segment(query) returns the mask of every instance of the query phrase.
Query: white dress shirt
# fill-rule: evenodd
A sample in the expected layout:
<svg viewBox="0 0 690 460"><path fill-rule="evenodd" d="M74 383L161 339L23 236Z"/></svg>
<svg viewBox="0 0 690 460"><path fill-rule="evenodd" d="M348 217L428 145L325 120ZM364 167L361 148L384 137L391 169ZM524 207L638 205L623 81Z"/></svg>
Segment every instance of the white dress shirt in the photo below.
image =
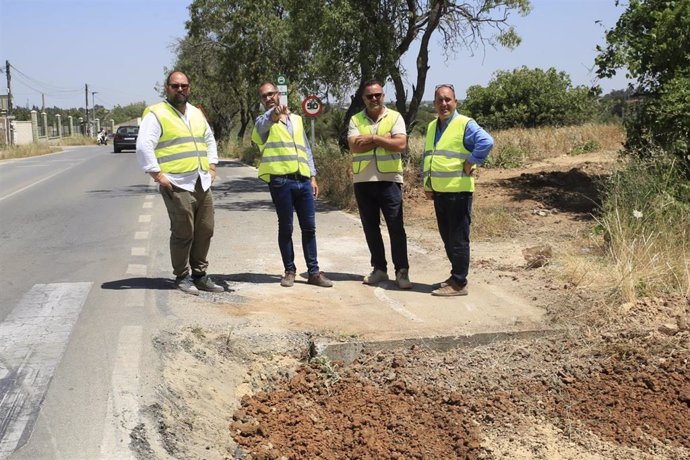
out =
<svg viewBox="0 0 690 460"><path fill-rule="evenodd" d="M162 171L155 155L155 149L163 132L161 126L154 113L150 112L143 119L140 126L136 146L136 154L139 163L145 173ZM207 171L202 170L200 165L198 170L185 173L164 173L171 183L175 186L191 192L195 190L196 181L200 177L203 190L208 190L212 182L211 174ZM207 122L206 130L204 134L209 164L218 164L217 145L212 131ZM184 115L175 109L175 111L190 129L190 122L186 114L190 112L191 105L187 102L187 108Z"/></svg>

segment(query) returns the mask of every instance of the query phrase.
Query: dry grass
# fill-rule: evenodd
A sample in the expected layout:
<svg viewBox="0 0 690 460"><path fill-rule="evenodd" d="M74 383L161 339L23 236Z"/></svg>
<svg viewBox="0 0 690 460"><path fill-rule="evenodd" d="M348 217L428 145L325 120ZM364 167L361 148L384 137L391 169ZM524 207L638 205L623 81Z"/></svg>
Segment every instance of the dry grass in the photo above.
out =
<svg viewBox="0 0 690 460"><path fill-rule="evenodd" d="M318 172L318 179L320 192L320 196L342 209L352 210L356 208L356 204L354 196L352 180L352 158L350 153L342 153L335 142L323 143L317 142L313 149L315 165Z"/></svg>
<svg viewBox="0 0 690 460"><path fill-rule="evenodd" d="M55 142L55 145L65 146L88 145L96 145L96 139L91 137L78 135L76 136L71 136L62 138Z"/></svg>
<svg viewBox="0 0 690 460"><path fill-rule="evenodd" d="M55 146L44 143L35 143L26 145L14 146L0 150L0 159L5 159L22 158L38 156L58 152L62 150L60 147Z"/></svg>
<svg viewBox="0 0 690 460"><path fill-rule="evenodd" d="M495 141L493 156L494 160L500 160L502 154L516 158L516 167L527 161L534 161L562 155L566 153L572 155L597 151L619 151L625 139L625 135L622 126L615 124L590 124L578 126L560 127L547 127L532 129L526 129L520 128L498 131L491 133ZM493 161L498 166L502 166L499 161Z"/></svg>

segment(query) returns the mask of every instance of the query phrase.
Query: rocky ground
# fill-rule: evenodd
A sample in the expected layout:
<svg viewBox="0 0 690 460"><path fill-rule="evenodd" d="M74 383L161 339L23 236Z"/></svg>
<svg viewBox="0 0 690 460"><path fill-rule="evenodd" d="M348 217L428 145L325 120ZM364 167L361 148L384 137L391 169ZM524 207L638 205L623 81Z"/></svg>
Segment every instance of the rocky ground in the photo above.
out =
<svg viewBox="0 0 690 460"><path fill-rule="evenodd" d="M348 364L307 356L309 333L268 332L264 329L218 330L211 325L190 327L161 334L157 343L164 363L166 385L160 388L162 404L148 408L167 454L177 458L320 459L581 458L671 459L690 458L690 299L680 296L639 300L622 306L610 306L598 291L564 275L558 248L577 246L584 254L595 250L583 237L594 225L590 214L597 203L596 183L616 164L613 155L561 157L520 170L490 170L482 172L475 201L476 224L503 226L497 236L488 228L478 232L472 269L525 287L547 311L552 326L562 332L540 338L508 340L439 352L419 345L402 349L367 353ZM437 245L432 212L419 194L408 193L406 204L408 232L424 245ZM541 247L536 262L496 257L517 238Z"/></svg>

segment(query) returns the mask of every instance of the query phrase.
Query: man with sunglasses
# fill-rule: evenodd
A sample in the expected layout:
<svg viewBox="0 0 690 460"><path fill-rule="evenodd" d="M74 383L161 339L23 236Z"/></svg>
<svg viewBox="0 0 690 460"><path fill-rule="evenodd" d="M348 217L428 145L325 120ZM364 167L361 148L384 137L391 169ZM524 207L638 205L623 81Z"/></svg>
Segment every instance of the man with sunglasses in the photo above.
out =
<svg viewBox="0 0 690 460"><path fill-rule="evenodd" d="M137 158L143 170L151 176L160 186L160 190L170 218L170 251L176 288L193 295L199 295L199 290L214 292L223 292L224 288L215 283L206 273L208 265L207 257L214 230L214 209L212 193L210 188L216 177L216 167L218 160L216 143L211 129L203 113L188 102L190 87L188 77L180 71L173 71L166 77L165 88L166 100L145 109L138 135L136 147Z"/></svg>
<svg viewBox="0 0 690 460"><path fill-rule="evenodd" d="M296 276L295 256L292 237L294 212L297 216L301 230L303 252L308 271L307 283L322 287L332 287L332 282L320 271L317 259L315 210L315 199L318 195L318 186L312 152L306 136L301 117L290 112L287 106L279 104L280 93L272 82L265 82L259 88L259 93L265 113L256 118L251 140L258 145L261 157L258 173L259 178L268 183L271 196L278 218L278 241L284 268L284 274L279 284L284 287L293 287Z"/></svg>
<svg viewBox="0 0 690 460"><path fill-rule="evenodd" d="M434 104L438 117L427 126L425 149L423 160L423 184L427 199L433 199L439 232L445 247L446 254L451 264L451 275L447 280L438 284L431 294L437 296L462 296L468 294L467 281L470 258L470 232L472 201L475 186L474 171L477 165L483 164L493 147L493 138L473 120L456 112L457 104L454 88L451 84L442 84L435 87Z"/></svg>
<svg viewBox="0 0 690 460"><path fill-rule="evenodd" d="M363 284L374 285L388 280L387 263L380 225L380 215L383 213L391 242L391 252L398 288L409 289L413 287L409 277L409 269L406 233L404 228L402 187L403 181L402 153L407 147L407 136L405 122L399 113L385 106L382 84L376 80L368 80L361 85L361 92L365 109L351 117L348 133L348 142L352 155L354 191L366 240L370 253L371 273L363 278Z"/></svg>

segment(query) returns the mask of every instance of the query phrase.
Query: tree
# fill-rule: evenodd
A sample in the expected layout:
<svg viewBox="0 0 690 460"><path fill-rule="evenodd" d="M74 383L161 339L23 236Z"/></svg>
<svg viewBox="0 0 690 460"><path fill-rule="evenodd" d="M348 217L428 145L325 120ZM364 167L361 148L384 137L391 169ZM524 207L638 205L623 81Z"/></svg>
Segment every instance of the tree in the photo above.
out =
<svg viewBox="0 0 690 460"><path fill-rule="evenodd" d="M312 72L317 76L329 75L328 83L338 88L357 85L371 78L392 82L395 90L395 107L403 116L412 131L426 86L426 79L429 68L429 48L435 36L442 47L446 58L451 57L462 48L473 50L478 46L497 45L512 47L517 46L520 40L514 29L507 24L510 13L516 11L524 16L530 9L530 0L353 0L310 2L296 1L293 12L296 21L314 32L310 38L313 45L307 49L316 67L323 69ZM415 76L409 93L405 83L409 73L402 66L402 59L417 40L419 44L416 60ZM341 144L344 144L344 133L351 116L363 108L359 91L352 96L342 129Z"/></svg>
<svg viewBox="0 0 690 460"><path fill-rule="evenodd" d="M299 0L194 0L190 7L190 19L187 24L188 36L184 39L193 39L197 50L206 48L221 70L204 78L216 79L227 92L232 88L249 88L242 98L244 106L239 113L246 118L257 109L255 88L262 80L273 80L278 73L285 73L291 82L302 90L328 98L329 94L341 99L347 96L350 90L369 78L393 82L395 89L395 103L411 130L424 93L429 65L428 49L434 36L440 41L448 58L462 47L473 49L480 45L516 46L520 39L508 23L509 14L514 11L525 14L529 11L529 0L352 0L317 0L310 2ZM410 93L406 87L407 73L400 62L416 40L420 45L416 61L416 76ZM345 131L351 115L362 108L360 95L355 92L340 130Z"/></svg>
<svg viewBox="0 0 690 460"><path fill-rule="evenodd" d="M690 0L630 0L628 7L618 20L615 27L606 33L607 47L598 47L599 54L596 59L597 73L602 78L613 76L624 66L627 70L627 77L636 80L635 93L639 101L627 110L631 115L625 119L628 136L626 147L629 152L644 157L651 155L655 147L661 147L679 158L689 176L690 173L690 75Z"/></svg>
<svg viewBox="0 0 690 460"><path fill-rule="evenodd" d="M479 123L493 129L502 129L516 127L534 128L540 126L557 126L579 124L591 120L598 109L595 95L589 88L582 86L573 87L569 75L552 68L545 71L541 69L531 69L524 67L510 71L497 71L487 87L471 86L467 92L467 97L462 104L462 109L478 120Z"/></svg>

